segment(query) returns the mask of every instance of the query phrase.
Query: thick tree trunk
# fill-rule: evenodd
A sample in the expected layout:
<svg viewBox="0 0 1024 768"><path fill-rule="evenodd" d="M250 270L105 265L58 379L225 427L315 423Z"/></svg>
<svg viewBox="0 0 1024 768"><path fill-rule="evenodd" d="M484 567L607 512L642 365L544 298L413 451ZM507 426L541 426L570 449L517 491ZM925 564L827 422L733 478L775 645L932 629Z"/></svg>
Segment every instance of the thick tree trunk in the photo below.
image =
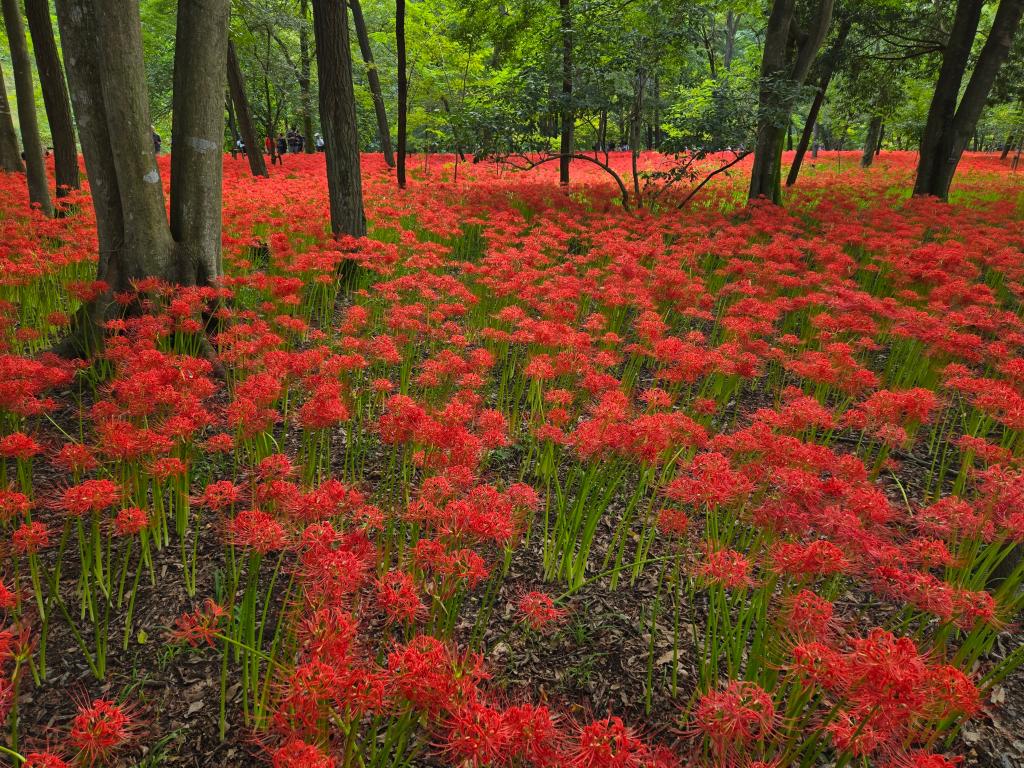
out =
<svg viewBox="0 0 1024 768"><path fill-rule="evenodd" d="M22 161L5 84L2 69L0 67L0 170L7 172L24 172L24 167Z"/></svg>
<svg viewBox="0 0 1024 768"><path fill-rule="evenodd" d="M559 175L560 184L567 185L570 180L570 166L573 149L575 114L572 103L573 79L573 49L572 18L570 0L559 0L562 52L562 68L561 107L560 121L561 125Z"/></svg>
<svg viewBox="0 0 1024 768"><path fill-rule="evenodd" d="M378 72L374 62L373 54L364 17L359 0L349 0L350 7L357 36L361 55L367 70L367 78L374 105L379 141L386 164L390 167L394 167L395 163L386 111Z"/></svg>
<svg viewBox="0 0 1024 768"><path fill-rule="evenodd" d="M168 225L163 190L155 158L143 59L139 5L135 0L93 0L98 36L95 42L109 136L117 139L113 158L124 221L124 253L122 264L128 278L155 276L170 280L176 279L177 273L173 243Z"/></svg>
<svg viewBox="0 0 1024 768"><path fill-rule="evenodd" d="M356 120L351 56L346 5L339 0L313 0L314 35L319 79L319 100L321 121L324 133L332 232L337 235L344 234L362 238L366 233L366 224L362 196L358 130Z"/></svg>
<svg viewBox="0 0 1024 768"><path fill-rule="evenodd" d="M92 0L55 0L64 62L66 68L70 94L90 188L90 193L96 217L99 258L97 276L108 283L114 291L123 291L129 286L120 262L124 241L124 222L113 154L113 148L107 122L96 43L98 32Z"/></svg>
<svg viewBox="0 0 1024 768"><path fill-rule="evenodd" d="M221 276L222 186L225 81L230 0L178 0L174 81L171 184L170 231L179 249L180 282L206 284ZM247 147L247 153L258 154L261 148L255 142Z"/></svg>
<svg viewBox="0 0 1024 768"><path fill-rule="evenodd" d="M1024 10L1024 0L1001 0L995 15L990 33L981 51L958 106L957 101L980 20L983 0L959 0L954 21L946 47L921 141L919 163L914 193L947 198L950 184L961 156L975 129L993 82L1008 53Z"/></svg>
<svg viewBox="0 0 1024 768"><path fill-rule="evenodd" d="M34 88L30 60L19 7L16 0L2 0L2 11L8 38L14 75L19 120L24 148L30 204L37 205L46 216L53 216L54 210L49 190L35 108Z"/></svg>
<svg viewBox="0 0 1024 768"><path fill-rule="evenodd" d="M806 32L796 36L793 29L795 8L795 0L774 0L766 31L765 42L760 73L761 83L759 102L758 130L749 193L750 200L764 196L776 204L781 204L781 159L786 131L792 112L792 98L778 93L780 81L787 81L795 89L803 84L830 25L835 0L818 0L814 15ZM792 64L788 63L791 56L791 37L800 37Z"/></svg>
<svg viewBox="0 0 1024 768"><path fill-rule="evenodd" d="M397 181L400 188L404 189L406 185L407 116L408 102L408 78L406 54L405 15L405 0L396 0L396 43L397 65L397 112Z"/></svg>
<svg viewBox="0 0 1024 768"><path fill-rule="evenodd" d="M316 150L313 140L312 102L311 91L311 59L309 50L307 20L307 0L302 0L300 4L300 20L301 24L299 30L300 54L300 66L299 81L301 98L302 118L303 130L305 139L303 149L306 154L314 154Z"/></svg>
<svg viewBox="0 0 1024 768"><path fill-rule="evenodd" d="M233 43L229 38L227 46L227 53L226 60L228 85L235 108L238 123L246 149L246 153L252 175L265 177L269 176L262 150L262 145L258 141L252 121L248 99L245 88L244 80Z"/></svg>
<svg viewBox="0 0 1024 768"><path fill-rule="evenodd" d="M24 0L25 12L32 40L47 119L50 129L54 152L56 195L60 198L79 186L78 153L67 88L55 41L48 0Z"/></svg>
<svg viewBox="0 0 1024 768"><path fill-rule="evenodd" d="M878 116L873 116L869 122L862 157L860 162L861 168L868 168L872 165L878 146L879 141L881 137L882 118Z"/></svg>

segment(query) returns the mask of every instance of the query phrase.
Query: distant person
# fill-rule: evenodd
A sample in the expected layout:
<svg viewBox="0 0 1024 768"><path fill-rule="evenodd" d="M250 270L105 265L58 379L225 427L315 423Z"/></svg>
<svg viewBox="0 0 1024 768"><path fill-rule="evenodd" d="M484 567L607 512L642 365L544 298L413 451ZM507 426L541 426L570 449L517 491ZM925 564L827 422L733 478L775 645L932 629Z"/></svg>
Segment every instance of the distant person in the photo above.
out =
<svg viewBox="0 0 1024 768"><path fill-rule="evenodd" d="M314 145L317 152L325 152L325 141L320 133L316 133L314 137Z"/></svg>
<svg viewBox="0 0 1024 768"><path fill-rule="evenodd" d="M151 124L151 130L154 149L154 153L158 155L161 151L162 141L161 136L156 132L155 128Z"/></svg>
<svg viewBox="0 0 1024 768"><path fill-rule="evenodd" d="M246 154L246 147L243 140L240 136L235 142L238 153L239 151L244 157Z"/></svg>
<svg viewBox="0 0 1024 768"><path fill-rule="evenodd" d="M274 155L275 146L274 139L269 135L265 137L264 145L265 153L269 155Z"/></svg>
<svg viewBox="0 0 1024 768"><path fill-rule="evenodd" d="M276 162L281 163L283 156L288 150L287 140L283 134L279 134L276 143L277 152L275 158Z"/></svg>
<svg viewBox="0 0 1024 768"><path fill-rule="evenodd" d="M290 153L297 153L299 150L299 138L294 126L286 133L286 141L287 151Z"/></svg>

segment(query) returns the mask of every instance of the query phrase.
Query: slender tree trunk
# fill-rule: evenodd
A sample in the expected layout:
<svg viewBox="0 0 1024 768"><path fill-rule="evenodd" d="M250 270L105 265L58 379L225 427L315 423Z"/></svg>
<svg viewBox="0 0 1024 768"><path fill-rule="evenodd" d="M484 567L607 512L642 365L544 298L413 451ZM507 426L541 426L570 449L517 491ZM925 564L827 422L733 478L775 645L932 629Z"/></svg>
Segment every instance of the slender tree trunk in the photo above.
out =
<svg viewBox="0 0 1024 768"><path fill-rule="evenodd" d="M725 44L723 56L723 65L726 70L730 70L734 56L736 35L738 30L739 18L732 10L728 10L726 18L725 35Z"/></svg>
<svg viewBox="0 0 1024 768"><path fill-rule="evenodd" d="M793 160L789 170L786 182L787 187L793 186L796 182L809 145L813 138L815 142L812 156L817 157L817 143L818 117L831 77L831 72L827 76L823 75L811 104L800 139L797 145Z"/></svg>
<svg viewBox="0 0 1024 768"><path fill-rule="evenodd" d="M7 172L24 172L24 167L22 161L5 84L2 69L0 67L0 170Z"/></svg>
<svg viewBox="0 0 1024 768"><path fill-rule="evenodd" d="M30 203L38 206L45 215L52 217L54 212L53 204L50 196L35 108L34 88L30 60L19 7L16 0L2 0L2 11L8 38L14 75L18 113L25 155Z"/></svg>
<svg viewBox="0 0 1024 768"><path fill-rule="evenodd" d="M239 126L246 149L246 153L252 175L265 177L269 176L260 144L257 139L251 116L248 99L246 94L244 81L233 42L229 39L227 45L227 79Z"/></svg>
<svg viewBox="0 0 1024 768"><path fill-rule="evenodd" d="M60 198L79 186L78 153L67 88L55 41L48 0L24 0L25 12L32 40L47 119L50 129L54 152L56 195Z"/></svg>
<svg viewBox="0 0 1024 768"><path fill-rule="evenodd" d="M882 118L878 116L873 116L869 122L862 157L860 162L861 168L869 168L873 162L881 136Z"/></svg>
<svg viewBox="0 0 1024 768"><path fill-rule="evenodd" d="M766 31L761 70L758 128L749 194L750 200L763 196L777 204L781 204L781 159L786 132L792 110L792 103L789 97L778 95L779 80L787 80L795 89L802 85L826 35L831 21L834 0L818 0L814 16L796 48L793 63L789 64L791 39L794 35L793 25L794 21L795 0L774 0Z"/></svg>
<svg viewBox="0 0 1024 768"><path fill-rule="evenodd" d="M379 141L385 161L390 168L395 166L388 121L378 72L374 62L373 54L364 17L359 0L349 0L361 55L367 70L367 79L374 105Z"/></svg>
<svg viewBox="0 0 1024 768"><path fill-rule="evenodd" d="M299 83L300 87L303 131L305 139L303 149L306 154L314 154L316 150L313 140L312 102L311 91L311 59L309 51L307 21L308 17L307 8L307 0L300 0L300 23L299 32L300 54L300 64Z"/></svg>
<svg viewBox="0 0 1024 768"><path fill-rule="evenodd" d="M170 231L179 248L179 282L207 284L221 275L222 187L225 82L230 0L178 0L174 80L171 180ZM247 154L258 154L261 148L255 142L247 147Z"/></svg>
<svg viewBox="0 0 1024 768"><path fill-rule="evenodd" d="M570 166L573 149L575 114L572 102L573 80L573 49L572 18L570 0L559 0L562 52L561 124L559 178L561 185L568 185L570 180Z"/></svg>
<svg viewBox="0 0 1024 768"><path fill-rule="evenodd" d="M396 36L398 109L397 126L397 181L400 188L404 189L406 185L407 118L408 100L408 76L406 54L405 14L405 0L396 0Z"/></svg>
<svg viewBox="0 0 1024 768"><path fill-rule="evenodd" d="M1008 135L1005 141L1000 154L1000 160L1005 162L1010 152L1014 149L1016 139L1015 134L1011 131Z"/></svg>
<svg viewBox="0 0 1024 768"><path fill-rule="evenodd" d="M945 50L921 142L918 169L914 192L946 199L952 179L961 156L975 129L993 82L1009 51L1024 9L1024 0L1000 0L989 35L979 55L972 74L957 106L957 101L980 20L983 0L959 0L954 21Z"/></svg>
<svg viewBox="0 0 1024 768"><path fill-rule="evenodd" d="M324 133L332 231L335 235L345 234L360 238L366 234L366 223L362 196L358 130L356 119L350 45L346 5L338 0L312 0L316 55L319 77L319 100L321 121Z"/></svg>

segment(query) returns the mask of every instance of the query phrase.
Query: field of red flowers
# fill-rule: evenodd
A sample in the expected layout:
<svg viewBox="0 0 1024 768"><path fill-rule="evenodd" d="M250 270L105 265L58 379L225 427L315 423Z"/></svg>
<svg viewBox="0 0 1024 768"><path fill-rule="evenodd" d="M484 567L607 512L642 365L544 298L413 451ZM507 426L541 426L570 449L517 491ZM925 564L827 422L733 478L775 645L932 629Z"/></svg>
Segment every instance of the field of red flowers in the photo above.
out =
<svg viewBox="0 0 1024 768"><path fill-rule="evenodd" d="M48 354L80 302L95 294L96 237L88 200L74 201L69 215L49 221L28 212L22 176L0 176L0 520L4 523L0 703L8 763L33 766L271 765L275 768L534 767L611 768L849 766L908 768L1013 764L1024 719L1022 608L1024 495L1024 178L988 155L966 157L950 204L908 197L915 156L892 152L867 173L833 152L812 165L783 208L745 205L743 172L717 180L685 210L624 212L601 169L574 166L574 186L560 190L553 166L519 174L496 165L430 157L403 193L377 158L363 160L370 239L330 240L322 156L288 156L270 179L250 179L243 160L225 162L225 281L215 289L136 285L148 313L112 322L104 354L70 363Z"/></svg>

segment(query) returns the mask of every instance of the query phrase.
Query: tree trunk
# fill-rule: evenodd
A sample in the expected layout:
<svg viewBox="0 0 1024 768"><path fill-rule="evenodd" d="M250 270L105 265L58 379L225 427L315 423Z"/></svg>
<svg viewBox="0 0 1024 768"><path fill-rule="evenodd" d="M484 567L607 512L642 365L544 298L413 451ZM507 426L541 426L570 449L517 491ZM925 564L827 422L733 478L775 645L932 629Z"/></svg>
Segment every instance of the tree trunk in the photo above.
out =
<svg viewBox="0 0 1024 768"><path fill-rule="evenodd" d="M336 235L345 234L360 238L366 234L366 224L362 196L359 148L352 74L352 66L346 5L338 0L312 0L314 34L319 80L319 101L321 121L324 134L332 232Z"/></svg>
<svg viewBox="0 0 1024 768"><path fill-rule="evenodd" d="M1002 148L1000 155L1000 160L1005 161L1013 147L1015 137L1013 132L1011 131L1007 136Z"/></svg>
<svg viewBox="0 0 1024 768"><path fill-rule="evenodd" d="M862 157L860 162L861 168L869 168L873 162L881 136L882 118L878 116L873 116L869 122Z"/></svg>
<svg viewBox="0 0 1024 768"><path fill-rule="evenodd" d="M55 41L48 0L24 0L25 12L33 44L37 69L54 150L56 197L65 196L69 191L79 187L78 153L67 88Z"/></svg>
<svg viewBox="0 0 1024 768"><path fill-rule="evenodd" d="M559 178L561 185L568 185L570 180L570 166L573 149L575 115L572 102L573 78L573 54L572 21L570 0L559 0L562 52L561 124Z"/></svg>
<svg viewBox="0 0 1024 768"><path fill-rule="evenodd" d="M25 156L30 204L38 205L44 215L53 217L54 209L50 196L35 108L34 88L30 61L19 8L16 0L2 0L2 12L9 42L15 85L19 119Z"/></svg>
<svg viewBox="0 0 1024 768"><path fill-rule="evenodd" d="M129 279L156 276L170 281L177 278L173 244L168 225L163 190L155 158L143 59L139 5L135 0L93 0L98 34L95 42L108 130L114 149L113 158L124 221L124 253L122 264Z"/></svg>
<svg viewBox="0 0 1024 768"><path fill-rule="evenodd" d="M405 13L405 0L396 0L396 21L397 85L398 114L397 121L397 181L400 188L404 189L406 185L407 116L408 102L408 77L406 55Z"/></svg>
<svg viewBox="0 0 1024 768"><path fill-rule="evenodd" d="M0 68L0 170L7 172L24 172L24 167L22 161L4 80L2 68Z"/></svg>
<svg viewBox="0 0 1024 768"><path fill-rule="evenodd" d="M367 29L359 0L349 0L361 55L366 66L368 83L373 100L379 140L386 164L390 167L394 167L395 163L386 111L378 73L374 60Z"/></svg>
<svg viewBox="0 0 1024 768"><path fill-rule="evenodd" d="M227 46L227 53L226 60L228 85L235 108L236 116L245 147L250 169L253 176L269 177L264 157L253 126L248 99L245 89L244 80L233 43L229 38Z"/></svg>
<svg viewBox="0 0 1024 768"><path fill-rule="evenodd" d="M120 261L124 240L124 222L113 156L113 147L106 116L96 44L98 29L92 0L55 0L64 62L94 210L96 217L99 258L97 274L100 279L107 281L113 291L122 291L128 287Z"/></svg>
<svg viewBox="0 0 1024 768"><path fill-rule="evenodd" d="M954 21L946 47L921 141L919 161L914 193L947 199L950 184L961 156L975 128L993 82L1008 53L1024 9L1024 0L1001 0L995 15L990 33L981 51L958 106L957 101L980 20L983 0L959 0Z"/></svg>
<svg viewBox="0 0 1024 768"><path fill-rule="evenodd" d="M777 204L781 204L781 159L784 141L792 110L792 98L778 93L779 81L787 81L795 89L802 85L825 37L831 20L834 0L819 0L814 16L806 33L799 36L800 42L795 47L795 60L789 65L791 37L797 37L793 31L795 0L774 0L766 31L760 76L759 113L749 196L751 200L763 196Z"/></svg>
<svg viewBox="0 0 1024 768"><path fill-rule="evenodd" d="M184 267L178 281L185 283L207 284L221 275L222 187L225 82L230 0L178 0L177 24L173 87L173 129L172 133L170 231L179 248L179 267ZM259 144L247 144L247 154L260 154Z"/></svg>
<svg viewBox="0 0 1024 768"><path fill-rule="evenodd" d="M311 59L309 51L307 21L307 0L300 0L300 26L299 30L300 60L299 83L300 87L303 131L305 139L303 149L306 154L314 154L316 150L313 139L312 103L311 92Z"/></svg>

